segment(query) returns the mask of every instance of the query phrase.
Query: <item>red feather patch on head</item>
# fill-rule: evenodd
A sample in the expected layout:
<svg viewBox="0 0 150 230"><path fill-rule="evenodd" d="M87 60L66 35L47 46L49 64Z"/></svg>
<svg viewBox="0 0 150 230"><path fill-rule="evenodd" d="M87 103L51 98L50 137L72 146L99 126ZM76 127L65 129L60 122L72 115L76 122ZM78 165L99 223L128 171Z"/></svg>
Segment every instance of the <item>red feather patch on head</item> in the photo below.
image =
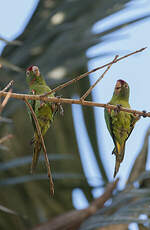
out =
<svg viewBox="0 0 150 230"><path fill-rule="evenodd" d="M127 83L123 80L120 79L116 82L120 82L121 85L123 85Z"/></svg>
<svg viewBox="0 0 150 230"><path fill-rule="evenodd" d="M26 71L32 71L33 65L29 67L28 67Z"/></svg>

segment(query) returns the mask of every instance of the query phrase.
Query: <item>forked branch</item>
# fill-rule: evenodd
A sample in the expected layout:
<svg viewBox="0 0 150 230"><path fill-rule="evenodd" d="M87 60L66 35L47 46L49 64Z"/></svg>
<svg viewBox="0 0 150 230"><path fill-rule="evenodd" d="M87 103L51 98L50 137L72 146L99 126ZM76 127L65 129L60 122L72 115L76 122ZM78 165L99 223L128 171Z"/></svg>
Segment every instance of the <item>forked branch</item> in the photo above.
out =
<svg viewBox="0 0 150 230"><path fill-rule="evenodd" d="M94 69L79 76L78 76L71 80L66 82L66 83L63 84L58 86L49 92L45 94L41 95L43 96L46 96L56 92L57 91L62 89L66 87L71 84L75 83L81 79L96 71L101 69L110 65L118 62L119 61L123 60L123 59L135 54L136 54L145 50L148 47L143 47L145 48L142 48L133 52L129 53L130 54L124 55L125 56L119 58L114 61L112 61L108 63Z"/></svg>
<svg viewBox="0 0 150 230"><path fill-rule="evenodd" d="M13 98L24 100L38 100L50 102L64 104L78 104L84 106L89 106L93 107L93 106L97 107L101 107L113 110L118 108L117 106L108 104L101 103L89 101L83 101L75 99L64 98L52 97L44 97L40 95L35 95L21 94L11 93L10 97ZM122 111L130 113L139 115L140 116L146 117L150 117L150 112L146 112L145 110L141 111L131 109L122 107L119 107L119 110ZM0 96L4 96L4 97L9 93L0 91Z"/></svg>
<svg viewBox="0 0 150 230"><path fill-rule="evenodd" d="M114 62L115 64L115 62L118 57L118 55L116 55L113 61L107 68L104 72L97 80L86 92L80 99L82 100L80 101L84 100L85 100L85 99L91 92L96 85L101 81L104 76L108 71L111 67Z"/></svg>

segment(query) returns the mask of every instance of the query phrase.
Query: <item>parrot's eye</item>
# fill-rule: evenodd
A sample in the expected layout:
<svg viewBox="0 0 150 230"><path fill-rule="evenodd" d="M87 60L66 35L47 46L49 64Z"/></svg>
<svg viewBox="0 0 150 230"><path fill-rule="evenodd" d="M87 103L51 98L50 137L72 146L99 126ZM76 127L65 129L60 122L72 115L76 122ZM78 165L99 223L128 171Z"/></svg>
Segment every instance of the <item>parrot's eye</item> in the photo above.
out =
<svg viewBox="0 0 150 230"><path fill-rule="evenodd" d="M29 76L30 75L30 71L26 71L26 75Z"/></svg>
<svg viewBox="0 0 150 230"><path fill-rule="evenodd" d="M122 87L116 87L117 91L118 90Z"/></svg>
<svg viewBox="0 0 150 230"><path fill-rule="evenodd" d="M126 88L128 88L128 85L125 85Z"/></svg>

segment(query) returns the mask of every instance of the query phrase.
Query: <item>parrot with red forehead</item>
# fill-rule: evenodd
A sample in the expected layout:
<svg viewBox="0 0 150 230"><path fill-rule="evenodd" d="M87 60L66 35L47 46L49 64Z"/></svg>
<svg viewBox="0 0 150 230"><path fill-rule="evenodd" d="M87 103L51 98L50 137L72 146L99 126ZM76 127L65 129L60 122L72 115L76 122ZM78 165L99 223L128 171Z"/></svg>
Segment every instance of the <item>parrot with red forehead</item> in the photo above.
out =
<svg viewBox="0 0 150 230"><path fill-rule="evenodd" d="M56 109L54 104L49 102L45 102L38 100L30 100L29 102L31 105L35 113L41 129L41 133L43 137L44 137L52 122L53 122L54 116ZM26 80L29 86L30 92L30 94L39 95L47 93L51 91L50 87L47 85L40 72L38 67L36 66L30 66L26 71ZM34 130L34 136L32 141L34 145L33 155L31 169L31 173L35 170L38 160L42 145L41 140L37 133L35 123L31 113L30 112L30 116L33 124ZM54 97L54 94L51 94L47 97Z"/></svg>
<svg viewBox="0 0 150 230"><path fill-rule="evenodd" d="M129 99L129 95L130 91L129 86L126 82L122 80L118 80L115 86L114 92L112 97L109 103L107 104L118 106L118 112L117 110L105 109L104 112L105 119L108 130L113 140L115 146L111 154L115 154L116 158L114 177L115 177L120 168L120 164L123 160L124 159L125 147L126 142L130 135L132 131L137 120L139 120L139 116L129 113L123 111L119 111L119 106L126 107L126 108L130 108Z"/></svg>

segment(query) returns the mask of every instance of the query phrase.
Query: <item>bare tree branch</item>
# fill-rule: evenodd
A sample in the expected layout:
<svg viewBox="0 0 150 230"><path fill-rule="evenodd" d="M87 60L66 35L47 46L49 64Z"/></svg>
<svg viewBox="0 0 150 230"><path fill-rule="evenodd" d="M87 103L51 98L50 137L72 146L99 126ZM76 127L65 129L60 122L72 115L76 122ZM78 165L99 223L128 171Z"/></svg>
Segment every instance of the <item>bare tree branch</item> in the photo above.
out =
<svg viewBox="0 0 150 230"><path fill-rule="evenodd" d="M46 97L39 95L35 95L21 94L11 93L10 97L13 98L25 100L38 100L51 102L63 104L79 104L83 106L92 106L101 107L113 110L118 108L117 106L108 104L101 103L89 101L84 101L73 99L66 98L52 97ZM131 109L123 107L119 107L119 110L122 111L130 113L137 114L140 116L146 117L150 117L150 112L146 112L145 110L141 111ZM0 91L0 96L4 96L5 97L8 93L9 92L4 92Z"/></svg>
<svg viewBox="0 0 150 230"><path fill-rule="evenodd" d="M3 92L7 91L14 83L14 80L11 80L2 91Z"/></svg>
<svg viewBox="0 0 150 230"><path fill-rule="evenodd" d="M46 96L56 92L57 91L62 89L66 87L71 84L75 83L79 80L85 77L94 72L112 64L116 63L121 60L137 53L144 51L147 47L143 47L145 48L142 48L126 55L117 59L114 61L108 63L102 66L98 67L94 69L79 76L78 76L71 80L66 82L66 83L63 84L58 86L49 92L45 94L41 95L44 96Z"/></svg>
<svg viewBox="0 0 150 230"><path fill-rule="evenodd" d="M0 105L0 114L8 102L9 98L11 97L12 89L10 89L3 101Z"/></svg>
<svg viewBox="0 0 150 230"><path fill-rule="evenodd" d="M116 55L112 62L107 68L104 72L97 80L86 92L80 99L82 101L83 99L84 101L86 97L90 94L92 90L100 81L108 71L111 67L114 62L115 64L115 62L118 57L118 55Z"/></svg>
<svg viewBox="0 0 150 230"><path fill-rule="evenodd" d="M0 37L0 41L2 41L6 43L8 45L13 45L18 46L22 45L22 42L18 40L9 41L6 39L2 37Z"/></svg>
<svg viewBox="0 0 150 230"><path fill-rule="evenodd" d="M2 103L0 105L0 114L6 105L9 99L12 92L12 90L10 89L8 94L6 96ZM3 92L7 91L13 84L14 82L15 81L11 80L2 91ZM1 65L0 67L1 69Z"/></svg>

